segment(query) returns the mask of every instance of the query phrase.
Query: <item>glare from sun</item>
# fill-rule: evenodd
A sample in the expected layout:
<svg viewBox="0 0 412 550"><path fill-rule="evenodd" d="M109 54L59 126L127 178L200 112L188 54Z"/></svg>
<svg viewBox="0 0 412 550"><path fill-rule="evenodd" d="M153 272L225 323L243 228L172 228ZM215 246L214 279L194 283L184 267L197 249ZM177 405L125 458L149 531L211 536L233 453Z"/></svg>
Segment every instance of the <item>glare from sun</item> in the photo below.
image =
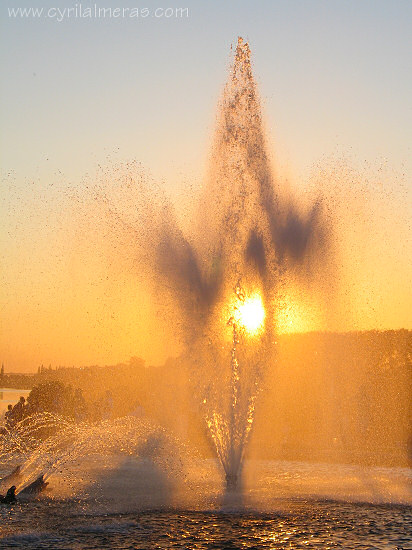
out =
<svg viewBox="0 0 412 550"><path fill-rule="evenodd" d="M236 322L246 330L250 334L255 334L262 328L265 318L265 309L260 295L257 294L247 298L237 306L234 316Z"/></svg>

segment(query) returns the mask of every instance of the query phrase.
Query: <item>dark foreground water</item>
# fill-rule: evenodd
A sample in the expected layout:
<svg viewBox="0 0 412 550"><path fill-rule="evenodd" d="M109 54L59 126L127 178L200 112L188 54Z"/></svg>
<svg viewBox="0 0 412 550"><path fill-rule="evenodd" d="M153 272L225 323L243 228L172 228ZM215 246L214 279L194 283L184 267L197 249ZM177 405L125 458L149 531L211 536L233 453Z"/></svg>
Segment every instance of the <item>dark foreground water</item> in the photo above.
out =
<svg viewBox="0 0 412 550"><path fill-rule="evenodd" d="M225 494L221 470L216 460L191 459L184 462L118 455L91 455L67 462L56 462L48 474L49 488L39 498L9 506L0 504L0 549L18 548L42 550L81 549L185 549L190 550L217 549L285 549L318 548L412 550L412 470L408 468L391 468L275 461L246 461L243 490L239 493ZM47 456L43 452L25 463L25 473L18 483L24 485L45 470ZM5 475L18 464L9 464L1 474Z"/></svg>
<svg viewBox="0 0 412 550"><path fill-rule="evenodd" d="M268 549L311 548L330 549L334 548L353 549L412 549L412 506L358 504L326 501L279 501L279 510L268 513L245 511L220 512L216 511L146 511L118 514L111 513L90 515L86 510L82 511L81 503L44 499L40 502L18 504L11 507L2 506L0 511L1 527L0 548L54 549L172 549Z"/></svg>

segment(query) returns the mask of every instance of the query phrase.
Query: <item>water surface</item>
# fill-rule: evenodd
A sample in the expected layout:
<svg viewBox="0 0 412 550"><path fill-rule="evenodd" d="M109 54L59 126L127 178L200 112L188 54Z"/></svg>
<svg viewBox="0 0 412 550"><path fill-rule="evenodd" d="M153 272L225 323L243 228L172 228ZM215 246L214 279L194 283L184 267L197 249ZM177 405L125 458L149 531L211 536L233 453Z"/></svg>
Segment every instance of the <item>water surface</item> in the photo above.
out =
<svg viewBox="0 0 412 550"><path fill-rule="evenodd" d="M136 513L91 515L83 514L69 502L44 501L36 504L24 504L1 510L1 530L4 538L0 541L0 548L55 549L123 549L130 548L146 550L175 548L196 549L267 549L306 548L385 549L412 549L412 508L403 506L359 504L314 501L288 502L278 503L283 510L262 514L250 511L244 512L191 511L179 510L144 511Z"/></svg>

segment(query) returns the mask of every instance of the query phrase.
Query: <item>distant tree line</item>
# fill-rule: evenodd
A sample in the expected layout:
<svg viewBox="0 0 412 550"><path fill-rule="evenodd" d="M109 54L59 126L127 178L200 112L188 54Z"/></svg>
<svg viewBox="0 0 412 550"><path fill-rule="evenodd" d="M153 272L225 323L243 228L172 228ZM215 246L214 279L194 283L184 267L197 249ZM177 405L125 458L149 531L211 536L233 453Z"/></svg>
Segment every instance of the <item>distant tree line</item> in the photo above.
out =
<svg viewBox="0 0 412 550"><path fill-rule="evenodd" d="M340 333L309 333L277 336L275 359L267 367L256 411L256 417L248 451L263 458L317 460L405 465L412 456L412 330ZM213 449L202 416L201 406L193 390L196 378L193 368L184 358L170 359L158 367L147 367L143 360L135 357L127 363L104 367L94 366L78 368L41 368L33 375L1 374L1 386L33 390L32 401L42 403L41 407L51 409L57 404L49 395L60 393L64 396L62 408L68 416L74 417L76 408L69 404L76 389L81 390L88 419L99 419L107 391L112 392L111 418L132 414L147 416L185 439L206 455L212 455ZM54 384L55 391L47 390L45 384ZM57 390L57 382L63 384L65 389Z"/></svg>

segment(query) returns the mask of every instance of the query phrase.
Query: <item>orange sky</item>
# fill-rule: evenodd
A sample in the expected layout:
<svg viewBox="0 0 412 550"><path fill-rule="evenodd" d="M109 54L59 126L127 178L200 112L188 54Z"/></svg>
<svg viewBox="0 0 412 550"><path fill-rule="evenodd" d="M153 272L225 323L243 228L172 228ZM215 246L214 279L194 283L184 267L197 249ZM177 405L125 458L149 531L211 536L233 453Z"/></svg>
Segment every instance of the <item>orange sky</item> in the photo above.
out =
<svg viewBox="0 0 412 550"><path fill-rule="evenodd" d="M8 370L30 371L42 364L49 365L115 364L136 355L144 357L149 363L157 363L180 350L169 324L157 314L159 308L151 293L150 285L141 281L138 264L133 257L133 231L126 237L130 242L116 249L116 241L107 237L107 225L98 221L103 212L102 205L96 205L92 190L82 189L82 203L71 194L62 195L51 186L39 182L30 189L30 184L21 187L25 197L9 216L8 245L2 267L3 279L1 294L2 311L1 324L1 357ZM347 164L327 162L321 171L312 174L312 184L328 193L335 220L338 271L334 276L338 280L336 296L322 298L322 286L327 287L330 282L327 277L317 285L321 292L293 285L286 290L280 316L280 328L285 331L411 328L410 264L412 259L408 239L408 209L403 197L403 178L390 171L351 171ZM298 181L293 187L298 196L300 187ZM192 201L186 197L186 204L196 203L195 193ZM398 193L387 191L397 187Z"/></svg>
<svg viewBox="0 0 412 550"><path fill-rule="evenodd" d="M120 162L136 159L174 202L183 226L190 230L196 202L206 172L218 101L227 75L230 47L240 34L250 41L254 71L263 101L264 121L273 162L281 187L286 180L300 204L321 190L329 207L336 246L335 295L328 295L329 275L317 283L318 290L291 285L285 292L280 324L283 330L332 330L412 328L411 268L411 150L410 98L412 53L410 28L411 4L407 2L378 3L272 2L227 2L210 4L193 0L189 19L139 22L138 27L130 21L53 22L11 19L4 22L2 55L3 83L2 136L0 335L0 359L9 371L35 371L39 365L113 364L137 355L157 364L179 349L170 324L157 316L159 308L139 275L140 269L133 257L133 231L126 246L107 237L108 226L101 222L102 206L93 196L98 171L114 172Z"/></svg>

